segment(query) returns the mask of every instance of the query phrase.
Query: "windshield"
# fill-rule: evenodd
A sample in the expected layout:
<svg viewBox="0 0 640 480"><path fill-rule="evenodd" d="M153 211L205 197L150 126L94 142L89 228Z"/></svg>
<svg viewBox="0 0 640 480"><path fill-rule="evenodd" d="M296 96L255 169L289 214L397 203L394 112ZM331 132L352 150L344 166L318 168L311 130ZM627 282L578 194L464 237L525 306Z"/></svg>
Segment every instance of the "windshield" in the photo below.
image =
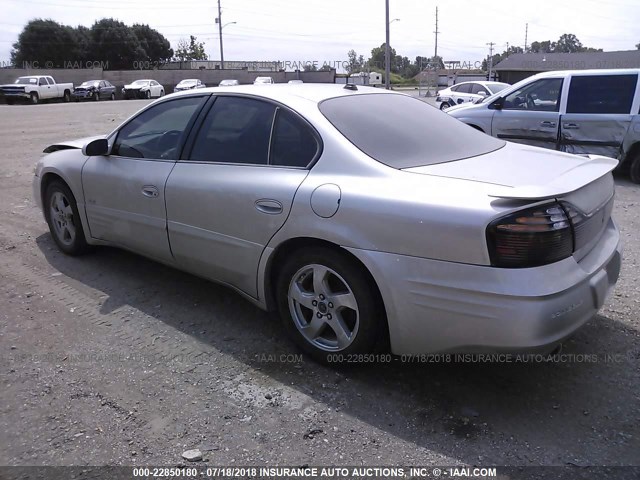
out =
<svg viewBox="0 0 640 480"><path fill-rule="evenodd" d="M143 86L148 84L150 82L146 80L137 80L132 83L132 85L139 86Z"/></svg>
<svg viewBox="0 0 640 480"><path fill-rule="evenodd" d="M366 154L384 164L399 169L448 162L485 154L503 147L505 142L486 135L429 105L420 99L398 94L360 94L329 99L322 102L319 107L324 116L352 143Z"/></svg>
<svg viewBox="0 0 640 480"><path fill-rule="evenodd" d="M179 82L179 85L189 85L197 83L197 81L195 80L183 80Z"/></svg>
<svg viewBox="0 0 640 480"><path fill-rule="evenodd" d="M97 86L99 85L99 81L86 81L81 84L80 87L84 87Z"/></svg>
<svg viewBox="0 0 640 480"><path fill-rule="evenodd" d="M13 83L18 84L37 84L38 80L37 81L37 77L20 77Z"/></svg>

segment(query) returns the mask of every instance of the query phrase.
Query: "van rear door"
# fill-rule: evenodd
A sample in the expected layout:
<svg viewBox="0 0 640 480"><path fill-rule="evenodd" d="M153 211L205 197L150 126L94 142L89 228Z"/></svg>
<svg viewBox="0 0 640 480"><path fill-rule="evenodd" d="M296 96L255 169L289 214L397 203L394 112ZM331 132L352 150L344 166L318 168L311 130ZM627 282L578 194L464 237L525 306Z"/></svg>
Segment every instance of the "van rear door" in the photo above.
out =
<svg viewBox="0 0 640 480"><path fill-rule="evenodd" d="M624 138L631 124L633 117L631 110L638 83L638 73L621 72L597 75L575 73L570 79L566 111L560 118L560 150L576 154L595 154L618 158Z"/></svg>

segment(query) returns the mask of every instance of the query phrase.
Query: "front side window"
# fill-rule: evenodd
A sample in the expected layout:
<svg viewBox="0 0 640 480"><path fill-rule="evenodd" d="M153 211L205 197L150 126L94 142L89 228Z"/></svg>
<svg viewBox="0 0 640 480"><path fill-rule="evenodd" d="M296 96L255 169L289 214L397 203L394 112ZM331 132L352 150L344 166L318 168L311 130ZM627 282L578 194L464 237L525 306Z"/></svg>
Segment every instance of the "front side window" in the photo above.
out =
<svg viewBox="0 0 640 480"><path fill-rule="evenodd" d="M275 105L263 101L245 97L221 96L215 102L204 121L196 139L189 160L196 161L232 163L264 165L268 164L270 136L276 109Z"/></svg>
<svg viewBox="0 0 640 480"><path fill-rule="evenodd" d="M199 109L206 97L187 97L158 104L144 111L120 129L112 150L112 155L134 158L156 159L177 160L186 130L192 118Z"/></svg>
<svg viewBox="0 0 640 480"><path fill-rule="evenodd" d="M522 87L507 95L504 99L502 110L518 110L541 111L555 112L559 111L560 98L562 87L563 79L559 78L553 79L541 79Z"/></svg>
<svg viewBox="0 0 640 480"><path fill-rule="evenodd" d="M277 114L273 132L270 160L270 164L275 165L297 167L307 167L315 157L319 147L318 142L311 128L301 119L297 115L287 110L279 108Z"/></svg>
<svg viewBox="0 0 640 480"><path fill-rule="evenodd" d="M626 114L630 113L637 82L638 75L613 75L579 76L572 77L567 102L567 113L619 114Z"/></svg>

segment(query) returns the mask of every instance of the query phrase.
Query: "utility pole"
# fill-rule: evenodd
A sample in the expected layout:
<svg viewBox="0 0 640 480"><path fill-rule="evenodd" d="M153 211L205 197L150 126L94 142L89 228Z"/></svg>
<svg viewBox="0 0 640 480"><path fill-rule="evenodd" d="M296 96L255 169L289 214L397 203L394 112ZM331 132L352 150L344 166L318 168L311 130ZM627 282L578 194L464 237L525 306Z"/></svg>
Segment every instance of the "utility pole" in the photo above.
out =
<svg viewBox="0 0 640 480"><path fill-rule="evenodd" d="M218 16L217 21L219 28L219 38L220 48L221 66L221 70L224 70L224 63L223 44L222 31L221 10L221 5L220 0L218 0Z"/></svg>
<svg viewBox="0 0 640 480"><path fill-rule="evenodd" d="M489 59L488 64L488 81L492 81L492 75L493 47L495 44L494 42L490 42L486 44L489 45L490 49Z"/></svg>
<svg viewBox="0 0 640 480"><path fill-rule="evenodd" d="M524 49L524 53L527 53L528 47L527 49L528 37L528 23L526 23L525 36L525 42Z"/></svg>
<svg viewBox="0 0 640 480"><path fill-rule="evenodd" d="M389 7L389 0L385 0L385 7L386 29L385 57L385 88L390 90L390 30Z"/></svg>
<svg viewBox="0 0 640 480"><path fill-rule="evenodd" d="M438 30L438 8L436 5L435 25L435 32L434 30L435 36L435 46L434 57L438 57L438 34L440 33Z"/></svg>

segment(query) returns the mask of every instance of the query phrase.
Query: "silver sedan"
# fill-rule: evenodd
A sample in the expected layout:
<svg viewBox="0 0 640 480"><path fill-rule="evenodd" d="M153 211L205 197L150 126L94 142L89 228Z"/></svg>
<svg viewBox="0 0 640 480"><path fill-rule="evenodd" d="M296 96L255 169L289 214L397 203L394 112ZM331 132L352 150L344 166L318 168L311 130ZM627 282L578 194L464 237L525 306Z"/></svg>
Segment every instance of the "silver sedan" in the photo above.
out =
<svg viewBox="0 0 640 480"><path fill-rule="evenodd" d="M96 245L118 246L233 288L261 308L277 312L294 341L312 357L324 361L388 349L397 354L550 350L595 314L618 279L621 260L618 231L611 217L615 187L611 173L617 162L606 157L582 157L509 143L483 134L413 97L366 87L285 83L268 89L252 86L221 87L172 94L148 105L107 136L60 143L47 147L36 168L33 192L59 248L70 256L84 253Z"/></svg>

